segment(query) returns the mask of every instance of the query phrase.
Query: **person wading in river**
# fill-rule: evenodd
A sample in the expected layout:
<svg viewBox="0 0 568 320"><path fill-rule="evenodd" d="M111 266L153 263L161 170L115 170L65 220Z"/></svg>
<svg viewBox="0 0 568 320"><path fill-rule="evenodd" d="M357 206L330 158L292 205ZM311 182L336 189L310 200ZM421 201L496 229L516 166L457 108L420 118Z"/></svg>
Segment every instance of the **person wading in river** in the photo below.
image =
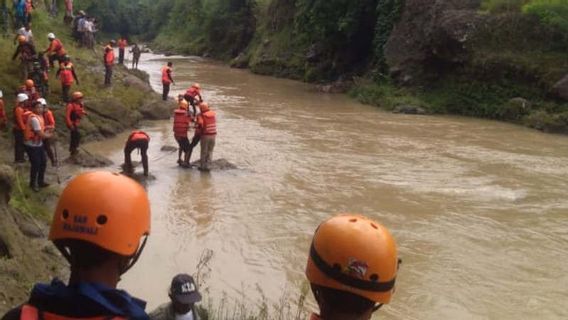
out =
<svg viewBox="0 0 568 320"><path fill-rule="evenodd" d="M333 217L321 223L314 234L309 254L306 270L306 275L310 283L313 294L320 310L320 315L313 314L310 320L366 320L371 319L373 313L385 303L389 303L395 288L395 282L399 266L401 262L398 258L395 240L384 226L364 216L348 214Z"/></svg>
<svg viewBox="0 0 568 320"><path fill-rule="evenodd" d="M217 131L216 120L216 113L210 109L207 103L203 102L199 105L201 113L198 117L198 125L201 135L201 150L200 165L198 169L202 171L209 171L212 160L212 156L215 145Z"/></svg>
<svg viewBox="0 0 568 320"><path fill-rule="evenodd" d="M150 204L144 188L133 180L122 175L101 171L84 173L71 180L60 196L50 228L49 238L70 264L70 277L67 285L57 278L49 284L36 284L27 302L4 315L2 320L32 319L125 319L148 320L148 316L144 310L146 303L129 295L126 291L116 289L118 283L123 275L136 263L142 252L150 232Z"/></svg>
<svg viewBox="0 0 568 320"><path fill-rule="evenodd" d="M125 145L124 150L124 169L125 173L129 174L133 174L134 170L131 159L131 154L134 149L139 149L140 151L144 173L144 176L148 177L148 159L147 152L149 144L150 138L148 134L142 131L137 130L132 132L129 136Z"/></svg>
<svg viewBox="0 0 568 320"><path fill-rule="evenodd" d="M172 62L168 62L166 66L164 66L161 70L162 76L163 92L162 97L163 101L166 101L168 97L170 89L170 84L175 84L173 79L172 76L173 68L173 64Z"/></svg>
<svg viewBox="0 0 568 320"><path fill-rule="evenodd" d="M173 127L174 137L177 142L179 147L178 154L178 165L189 168L190 166L190 143L188 137L188 131L190 127L191 119L187 112L189 104L186 100L182 98L178 104L179 108L174 111L174 120ZM182 153L183 155L183 161L182 158Z"/></svg>
<svg viewBox="0 0 568 320"><path fill-rule="evenodd" d="M195 304L203 299L197 289L197 286L193 278L187 274L177 274L172 280L168 295L171 301L160 306L155 310L150 313L150 320L199 320L200 318Z"/></svg>

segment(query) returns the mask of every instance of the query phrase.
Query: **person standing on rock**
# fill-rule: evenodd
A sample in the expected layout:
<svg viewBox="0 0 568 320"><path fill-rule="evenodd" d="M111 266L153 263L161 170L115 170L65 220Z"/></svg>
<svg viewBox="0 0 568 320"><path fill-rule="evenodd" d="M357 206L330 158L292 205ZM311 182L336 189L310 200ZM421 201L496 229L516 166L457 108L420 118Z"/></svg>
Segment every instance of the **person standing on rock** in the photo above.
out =
<svg viewBox="0 0 568 320"><path fill-rule="evenodd" d="M173 64L172 62L168 62L166 66L164 66L161 70L162 76L163 92L162 97L163 101L167 101L170 89L170 85L173 84L175 85L174 81L172 77L173 69Z"/></svg>
<svg viewBox="0 0 568 320"><path fill-rule="evenodd" d="M24 115L26 112L26 104L29 98L25 93L19 93L16 99L17 103L13 111L13 117L14 123L13 127L14 143L14 147L15 163L21 163L25 162L25 152L24 137L24 133L26 126L26 120Z"/></svg>
<svg viewBox="0 0 568 320"><path fill-rule="evenodd" d="M145 310L146 302L131 296L125 291L116 288L123 275L138 261L150 233L151 221L150 203L147 194L142 186L133 180L123 175L100 171L81 174L71 180L60 196L53 217L48 237L69 263L69 279L67 284L56 278L48 284L36 284L31 291L30 296L24 304L9 311L3 316L1 320L36 319L119 319L150 320Z"/></svg>
<svg viewBox="0 0 568 320"><path fill-rule="evenodd" d="M24 139L25 149L30 161L30 178L29 185L31 189L37 192L42 188L49 186L44 179L47 161L43 144L43 140L51 137L51 135L45 131L45 126L42 114L42 107L41 102L35 101L32 106L32 114L28 117L24 133Z"/></svg>
<svg viewBox="0 0 568 320"><path fill-rule="evenodd" d="M316 229L310 248L306 269L306 275L320 311L319 315L313 313L310 320L349 319L368 320L384 304L389 303L395 290L395 282L401 261L398 258L395 240L387 229L375 221L360 215L347 214L333 217L325 221Z"/></svg>
<svg viewBox="0 0 568 320"><path fill-rule="evenodd" d="M198 126L201 133L201 150L200 165L198 169L202 171L209 171L212 160L213 148L214 150L217 131L216 120L216 113L210 109L207 103L201 102L199 106L201 113L198 117Z"/></svg>
<svg viewBox="0 0 568 320"><path fill-rule="evenodd" d="M168 295L171 301L160 306L149 314L151 320L199 320L200 318L195 305L196 303L201 301L202 297L198 290L194 278L187 274L177 274L172 280Z"/></svg>
<svg viewBox="0 0 568 320"><path fill-rule="evenodd" d="M83 101L84 95L80 92L74 92L72 95L72 101L66 105L66 124L70 132L70 142L69 151L72 157L73 156L78 154L78 149L80 145L80 140L81 136L78 128L82 117L87 114L84 108Z"/></svg>
<svg viewBox="0 0 568 320"><path fill-rule="evenodd" d="M52 112L48 107L47 102L43 97L37 100L41 104L42 108L42 113L44 124L45 132L50 136L43 139L43 143L44 149L53 167L57 166L58 159L56 159L54 149L56 147L54 144L55 122L54 116Z"/></svg>
<svg viewBox="0 0 568 320"><path fill-rule="evenodd" d="M147 177L149 173L148 160L147 152L149 144L150 138L148 134L142 131L137 130L132 132L129 136L127 140L126 144L124 148L124 169L125 173L129 174L133 174L134 170L131 159L131 154L135 149L139 149L141 155L144 174Z"/></svg>
<svg viewBox="0 0 568 320"><path fill-rule="evenodd" d="M138 66L139 60L141 56L141 50L139 46L135 43L129 52L132 53L133 58L132 61L132 69L138 69Z"/></svg>
<svg viewBox="0 0 568 320"><path fill-rule="evenodd" d="M56 78L59 78L61 82L62 92L62 101L66 103L69 102L69 94L72 86L75 81L79 86L79 80L76 74L73 63L71 63L69 56L65 56L56 74Z"/></svg>
<svg viewBox="0 0 568 320"><path fill-rule="evenodd" d="M124 63L125 50L128 45L128 43L125 37L121 37L118 41L119 54L118 63L119 64L123 65Z"/></svg>
<svg viewBox="0 0 568 320"><path fill-rule="evenodd" d="M103 60L105 68L105 79L104 83L107 87L111 85L112 75L112 71L114 64L115 59L114 50L113 48L116 42L113 40L111 40L104 49L104 55Z"/></svg>
<svg viewBox="0 0 568 320"><path fill-rule="evenodd" d="M177 142L179 147L178 156L178 165L189 168L190 166L190 143L188 137L188 132L190 127L191 119L187 112L189 104L186 100L182 98L179 102L179 107L174 112L174 123L173 125L174 137ZM183 161L182 158L182 153L183 155Z"/></svg>

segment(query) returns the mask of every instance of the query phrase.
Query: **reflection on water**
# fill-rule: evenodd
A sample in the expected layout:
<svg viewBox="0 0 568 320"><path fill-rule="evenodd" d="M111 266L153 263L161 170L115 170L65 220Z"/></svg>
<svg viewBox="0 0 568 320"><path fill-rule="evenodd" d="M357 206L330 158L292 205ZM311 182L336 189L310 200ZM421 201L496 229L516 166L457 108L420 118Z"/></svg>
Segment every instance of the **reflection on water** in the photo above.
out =
<svg viewBox="0 0 568 320"><path fill-rule="evenodd" d="M172 276L179 272L193 272L201 254L206 248L213 251L206 295L220 301L224 292L230 297L254 306L264 295L269 302L277 302L286 289L294 301L305 281L303 273L311 235L319 222L337 212L360 212L379 220L391 229L398 242L403 262L393 303L379 311L381 319L556 319L568 317L563 304L568 295L568 138L548 135L512 125L464 118L393 115L352 101L343 96L318 94L302 83L253 75L196 58L173 57L175 83L171 97L198 80L204 89L204 97L218 112L219 132L214 158L224 158L238 166L237 170L220 171L205 175L196 170L178 169L176 155L166 156L159 150L162 145L175 145L169 122L159 122L147 129L152 136L150 172L158 178L147 183L153 211L152 232L148 246L137 266L125 276L121 286L148 300L150 309L167 299L167 288ZM159 56L143 55L142 68L150 72L153 85L159 90L159 70L166 60ZM124 137L118 137L104 151L119 164Z"/></svg>

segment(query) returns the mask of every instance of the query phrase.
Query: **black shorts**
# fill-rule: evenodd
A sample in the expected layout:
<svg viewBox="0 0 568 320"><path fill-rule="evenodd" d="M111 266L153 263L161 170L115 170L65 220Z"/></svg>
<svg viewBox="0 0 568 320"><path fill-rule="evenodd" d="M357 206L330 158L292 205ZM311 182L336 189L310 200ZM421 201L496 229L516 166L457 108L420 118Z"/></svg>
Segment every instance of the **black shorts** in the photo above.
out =
<svg viewBox="0 0 568 320"><path fill-rule="evenodd" d="M178 143L180 149L185 152L188 152L190 148L190 143L188 137L175 137L175 138Z"/></svg>

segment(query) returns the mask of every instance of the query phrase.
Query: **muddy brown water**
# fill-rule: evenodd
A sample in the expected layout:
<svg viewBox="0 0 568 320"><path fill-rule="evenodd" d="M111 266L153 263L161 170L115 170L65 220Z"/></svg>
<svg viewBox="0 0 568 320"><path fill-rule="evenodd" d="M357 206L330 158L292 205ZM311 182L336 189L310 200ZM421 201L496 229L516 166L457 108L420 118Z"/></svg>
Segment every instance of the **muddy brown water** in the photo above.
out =
<svg viewBox="0 0 568 320"><path fill-rule="evenodd" d="M458 117L396 115L354 102L345 96L319 94L304 83L255 75L195 57L171 57L143 54L140 68L150 73L152 85L161 91L159 70L166 60L173 60L176 85L169 96L174 96L195 81L202 83L204 97L218 113L218 136L214 157L227 159L239 169L202 174L196 170L183 170L176 166L177 154L159 151L163 145L174 145L170 121L156 122L145 128L151 134L150 171L157 178L146 183L152 204L152 234L141 260L123 279L121 287L147 300L151 309L167 300L167 290L171 277L178 272L194 273L200 256L205 249L214 252L202 291L217 304L229 300L241 301L253 309L263 301L278 304L283 298L293 303L306 283L303 275L311 234L322 220L337 212L357 212L371 216L390 228L397 240L403 261L393 302L376 314L381 319L559 319L568 317L565 304L568 296L568 138L539 132L509 124ZM125 135L90 147L121 163Z"/></svg>

